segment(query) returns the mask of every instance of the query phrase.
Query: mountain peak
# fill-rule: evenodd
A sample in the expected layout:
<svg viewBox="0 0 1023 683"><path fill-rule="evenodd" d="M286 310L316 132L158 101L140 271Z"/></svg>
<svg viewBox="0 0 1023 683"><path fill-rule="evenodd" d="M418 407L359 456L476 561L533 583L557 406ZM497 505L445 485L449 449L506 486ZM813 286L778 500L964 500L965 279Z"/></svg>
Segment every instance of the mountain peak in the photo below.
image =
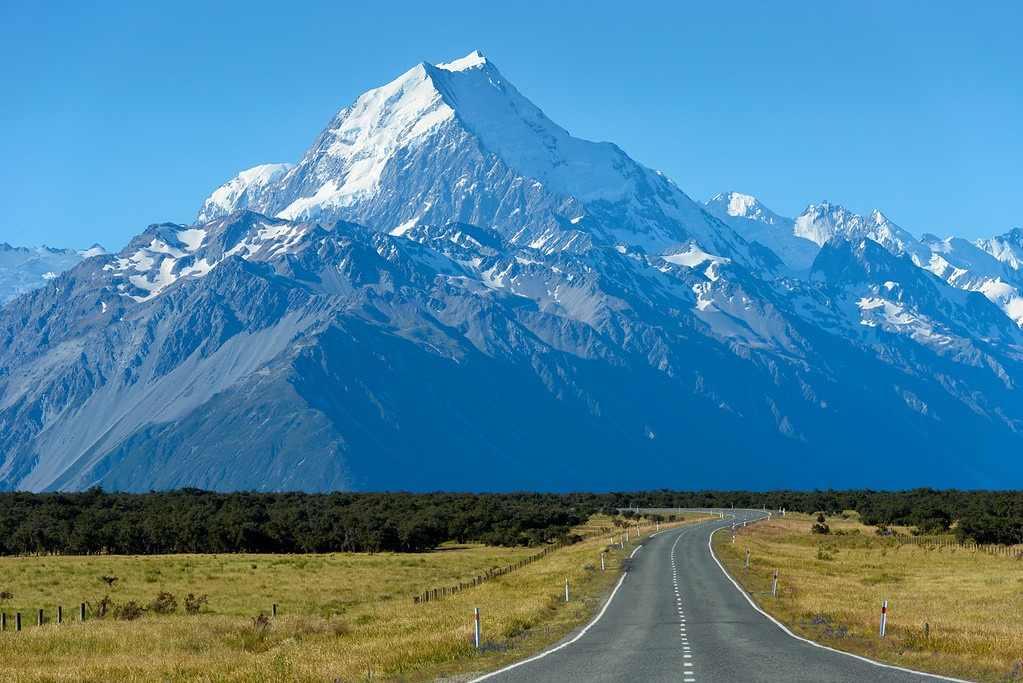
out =
<svg viewBox="0 0 1023 683"><path fill-rule="evenodd" d="M465 57L446 63L440 63L436 65L437 68L453 72L465 71L474 68L484 67L491 64L483 54L478 50L476 50Z"/></svg>
<svg viewBox="0 0 1023 683"><path fill-rule="evenodd" d="M773 224L777 216L761 203L755 197L737 192L729 191L717 195L705 204L709 207L733 217L745 218Z"/></svg>
<svg viewBox="0 0 1023 683"><path fill-rule="evenodd" d="M367 220L376 226L386 212L389 224L376 227L389 230L410 220L431 220L424 212L445 202L477 202L484 185L469 180L481 162L474 155L490 155L485 163L499 162L521 179L520 188L541 187L564 200L613 204L638 193L637 187L650 185L641 194L674 210L690 201L680 192L663 187L666 183L638 165L614 144L577 139L545 115L542 110L517 91L482 53L476 50L463 58L435 65L422 62L389 83L368 92L335 116L297 165L268 165L247 171L218 190L201 210L198 223L244 208L288 220ZM423 185L415 201L394 212L381 211L391 186L413 158L437 165L436 154L446 155L441 167L418 173L418 179L432 179L436 187ZM646 210L636 209L633 214L642 220Z"/></svg>

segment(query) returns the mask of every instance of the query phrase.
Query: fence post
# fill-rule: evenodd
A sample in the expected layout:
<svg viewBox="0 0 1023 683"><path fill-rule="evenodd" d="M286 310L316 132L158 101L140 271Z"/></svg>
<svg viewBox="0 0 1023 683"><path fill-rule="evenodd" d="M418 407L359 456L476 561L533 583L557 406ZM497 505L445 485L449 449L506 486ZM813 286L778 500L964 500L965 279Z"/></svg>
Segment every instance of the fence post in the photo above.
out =
<svg viewBox="0 0 1023 683"><path fill-rule="evenodd" d="M85 622L86 618L86 603L82 602L84 603L80 603L80 620L81 622Z"/></svg>
<svg viewBox="0 0 1023 683"><path fill-rule="evenodd" d="M6 614L7 613L4 612L0 613L0 631L6 630L6 620L7 622Z"/></svg>
<svg viewBox="0 0 1023 683"><path fill-rule="evenodd" d="M21 623L21 613L19 612L17 613L16 614L16 628L17 632L22 630Z"/></svg>
<svg viewBox="0 0 1023 683"><path fill-rule="evenodd" d="M882 607L880 627L880 638L885 638L886 624L887 600L882 602Z"/></svg>
<svg viewBox="0 0 1023 683"><path fill-rule="evenodd" d="M277 604L275 603L273 604L272 605L272 617L276 617L277 615Z"/></svg>
<svg viewBox="0 0 1023 683"><path fill-rule="evenodd" d="M62 623L62 607L58 605L57 610L57 623L60 624Z"/></svg>
<svg viewBox="0 0 1023 683"><path fill-rule="evenodd" d="M38 626L42 626L44 622L44 610L39 608L38 613L38 617L37 624Z"/></svg>
<svg viewBox="0 0 1023 683"><path fill-rule="evenodd" d="M474 608L475 628L475 645L477 650L479 650L481 646L481 628L479 607Z"/></svg>

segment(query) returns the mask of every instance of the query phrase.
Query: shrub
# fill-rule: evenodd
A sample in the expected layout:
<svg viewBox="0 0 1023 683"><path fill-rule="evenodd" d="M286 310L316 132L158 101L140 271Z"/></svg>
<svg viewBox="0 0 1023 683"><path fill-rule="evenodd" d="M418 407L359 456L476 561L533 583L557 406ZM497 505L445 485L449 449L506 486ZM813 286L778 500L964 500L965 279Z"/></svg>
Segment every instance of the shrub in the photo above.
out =
<svg viewBox="0 0 1023 683"><path fill-rule="evenodd" d="M149 605L148 609L152 612L158 614L169 614L175 612L177 608L177 601L174 595L165 591L161 591L154 601Z"/></svg>
<svg viewBox="0 0 1023 683"><path fill-rule="evenodd" d="M184 609L187 614L197 614L202 606L208 604L207 594L197 597L193 593L189 593L184 600Z"/></svg>
<svg viewBox="0 0 1023 683"><path fill-rule="evenodd" d="M114 609L114 617L119 620L130 621L135 620L142 616L145 610L133 600L123 604L117 605Z"/></svg>

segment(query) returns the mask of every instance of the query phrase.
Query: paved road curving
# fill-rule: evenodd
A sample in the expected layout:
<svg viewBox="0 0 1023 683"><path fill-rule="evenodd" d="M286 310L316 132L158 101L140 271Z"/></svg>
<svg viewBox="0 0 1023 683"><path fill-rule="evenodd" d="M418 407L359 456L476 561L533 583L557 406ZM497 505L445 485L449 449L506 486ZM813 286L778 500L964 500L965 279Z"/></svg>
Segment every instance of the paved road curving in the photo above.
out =
<svg viewBox="0 0 1023 683"><path fill-rule="evenodd" d="M626 681L700 683L810 682L815 683L919 683L955 680L881 665L817 646L792 636L756 608L724 572L710 552L709 539L714 530L732 526L732 518L680 528L652 536L636 552L630 567L602 612L593 622L552 648L529 659L474 680L491 683L576 681L618 683ZM767 514L757 511L728 511L737 521L762 519Z"/></svg>

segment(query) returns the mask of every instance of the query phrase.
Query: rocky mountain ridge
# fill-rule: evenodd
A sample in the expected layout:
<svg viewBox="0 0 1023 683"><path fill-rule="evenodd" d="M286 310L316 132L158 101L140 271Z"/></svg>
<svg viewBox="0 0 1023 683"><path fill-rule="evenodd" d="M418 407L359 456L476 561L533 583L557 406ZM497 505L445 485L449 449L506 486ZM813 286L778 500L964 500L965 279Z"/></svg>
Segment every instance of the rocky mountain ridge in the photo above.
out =
<svg viewBox="0 0 1023 683"><path fill-rule="evenodd" d="M507 83L493 64L477 53L449 64L420 65L340 111L297 164L270 164L244 172L211 194L193 225L153 225L117 254L88 259L0 309L0 337L8 351L0 360L0 489L143 489L194 486L224 490L444 489L451 490L958 486L965 489L1023 482L1018 453L1023 441L1023 334L997 284L1007 285L1018 264L1012 234L975 247L1007 271L996 281L958 241L916 240L878 213L862 217L825 203L789 220L735 195L697 204L661 174L638 165L616 146L574 139Z"/></svg>

